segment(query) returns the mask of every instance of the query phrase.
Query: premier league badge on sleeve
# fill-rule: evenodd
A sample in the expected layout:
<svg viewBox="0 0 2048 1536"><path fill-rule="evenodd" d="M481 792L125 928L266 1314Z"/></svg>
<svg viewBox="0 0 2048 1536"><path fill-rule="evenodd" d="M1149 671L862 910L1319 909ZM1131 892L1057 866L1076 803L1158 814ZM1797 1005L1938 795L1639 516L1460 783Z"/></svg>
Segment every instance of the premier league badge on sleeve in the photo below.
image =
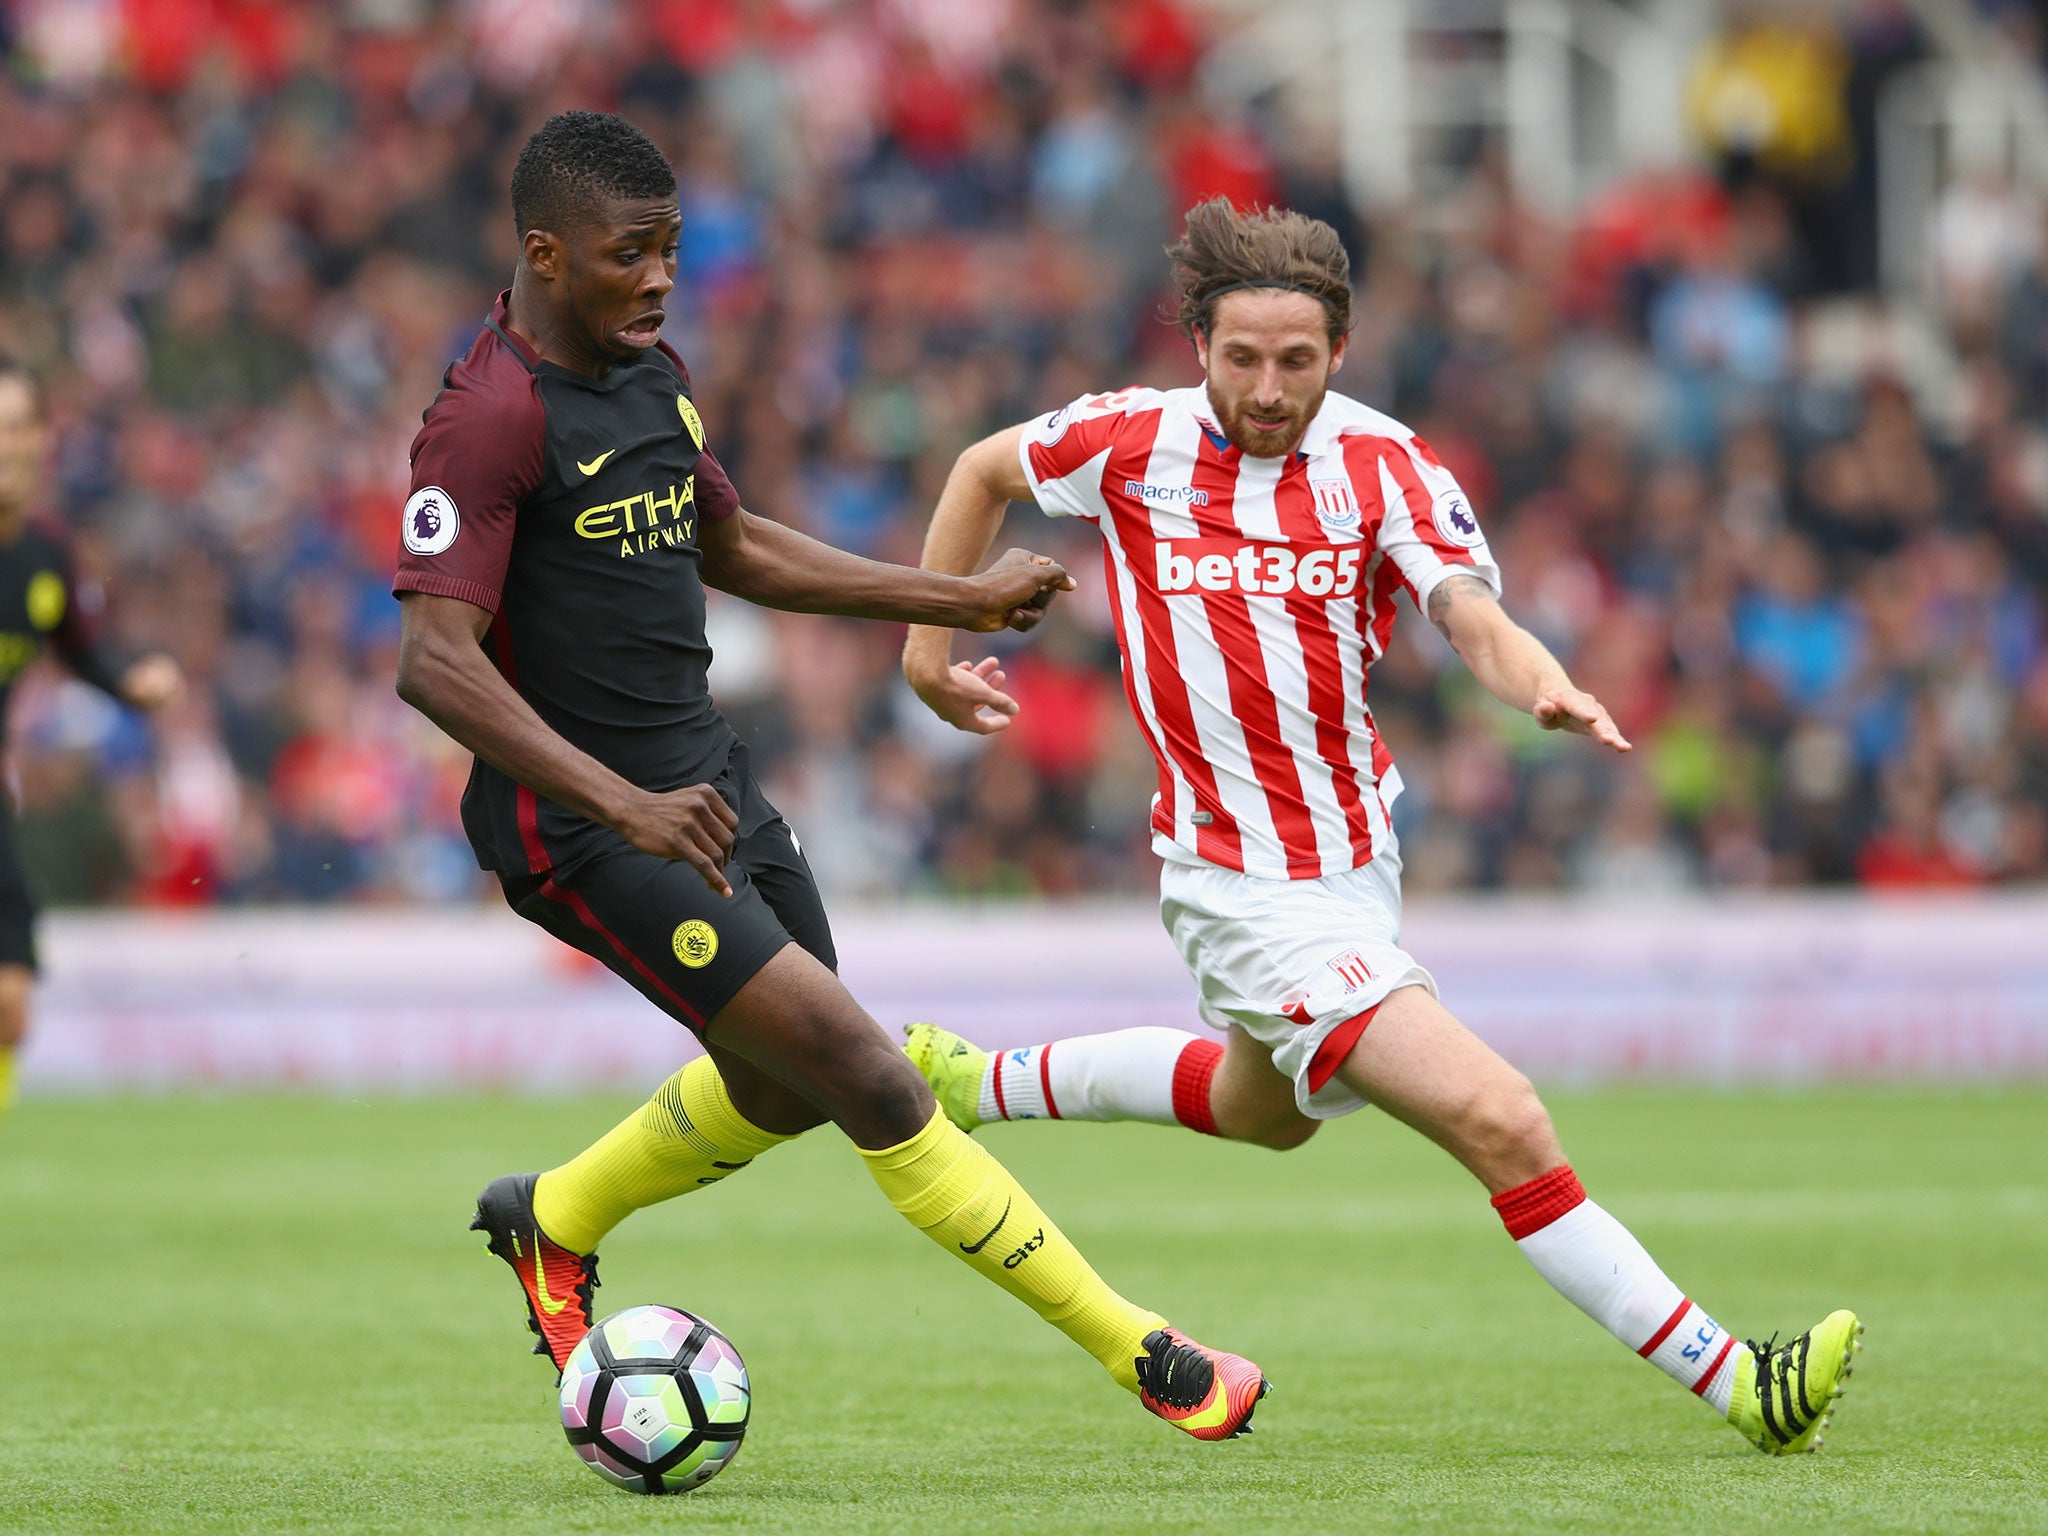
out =
<svg viewBox="0 0 2048 1536"><path fill-rule="evenodd" d="M1438 498L1433 505L1433 518L1437 531L1447 542L1462 548L1474 548L1485 541L1476 517L1465 498L1461 494L1453 493Z"/></svg>
<svg viewBox="0 0 2048 1536"><path fill-rule="evenodd" d="M454 503L447 493L439 487L425 487L414 493L404 507L402 537L405 548L414 555L429 556L441 553L453 544L459 529L459 517Z"/></svg>

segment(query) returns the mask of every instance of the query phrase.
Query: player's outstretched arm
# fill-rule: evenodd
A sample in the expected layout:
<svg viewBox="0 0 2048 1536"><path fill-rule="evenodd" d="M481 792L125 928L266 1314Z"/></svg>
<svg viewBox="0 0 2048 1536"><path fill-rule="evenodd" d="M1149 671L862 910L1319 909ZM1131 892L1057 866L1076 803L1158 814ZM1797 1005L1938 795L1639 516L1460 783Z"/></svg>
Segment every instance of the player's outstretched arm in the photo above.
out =
<svg viewBox="0 0 2048 1536"><path fill-rule="evenodd" d="M994 541L1010 502L1032 500L1032 491L1022 471L1019 449L1025 427L1021 424L995 434L964 451L956 460L929 525L921 561L926 570L955 574L973 571ZM1004 677L993 656L976 663L952 663L950 630L916 625L909 632L902 660L906 679L923 702L945 721L964 731L986 735L1004 729L1017 711L1016 702L1002 691Z"/></svg>
<svg viewBox="0 0 2048 1536"><path fill-rule="evenodd" d="M1476 576L1454 574L1443 578L1428 592L1427 615L1485 688L1508 706L1530 713L1544 729L1563 729L1587 735L1622 753L1633 749L1596 697L1575 687L1563 667L1541 642L1506 616L1487 583Z"/></svg>
<svg viewBox="0 0 2048 1536"><path fill-rule="evenodd" d="M935 625L985 632L1033 626L1056 592L1073 588L1073 582L1054 560L1013 549L980 576L955 576L867 559L819 541L785 525L741 510L736 515L704 524L699 536L706 584L764 606L794 611Z"/></svg>
<svg viewBox="0 0 2048 1536"><path fill-rule="evenodd" d="M135 709L154 712L174 701L183 692L183 675L173 657L158 651L130 660L104 642L87 614L90 606L82 599L67 557L60 578L64 584L61 617L51 637L55 649L76 676Z"/></svg>
<svg viewBox="0 0 2048 1536"><path fill-rule="evenodd" d="M611 827L644 852L693 865L715 893L730 897L731 889L721 871L731 852L738 820L734 811L709 785L695 785L665 793L643 791L567 741L547 725L501 675L480 646L492 619L487 609L453 598L407 591L403 596L397 692L461 745L526 787L585 817Z"/></svg>

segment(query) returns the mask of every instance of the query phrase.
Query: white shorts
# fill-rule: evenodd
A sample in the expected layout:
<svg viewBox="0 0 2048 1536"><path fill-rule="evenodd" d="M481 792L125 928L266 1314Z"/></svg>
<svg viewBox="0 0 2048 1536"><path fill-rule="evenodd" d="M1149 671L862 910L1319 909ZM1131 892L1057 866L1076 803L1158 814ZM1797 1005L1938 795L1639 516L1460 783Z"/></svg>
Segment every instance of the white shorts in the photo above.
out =
<svg viewBox="0 0 2048 1536"><path fill-rule="evenodd" d="M1336 1071L1366 1027L1365 1016L1395 990L1417 984L1437 995L1434 978L1398 945L1401 910L1399 850L1388 845L1364 868L1312 880L1261 879L1211 865L1166 860L1161 875L1161 918L1199 987L1201 1016L1216 1029L1238 1025L1271 1051L1275 1068L1293 1080L1297 1106L1309 1118L1330 1119L1363 1107L1365 1101L1336 1077Z"/></svg>

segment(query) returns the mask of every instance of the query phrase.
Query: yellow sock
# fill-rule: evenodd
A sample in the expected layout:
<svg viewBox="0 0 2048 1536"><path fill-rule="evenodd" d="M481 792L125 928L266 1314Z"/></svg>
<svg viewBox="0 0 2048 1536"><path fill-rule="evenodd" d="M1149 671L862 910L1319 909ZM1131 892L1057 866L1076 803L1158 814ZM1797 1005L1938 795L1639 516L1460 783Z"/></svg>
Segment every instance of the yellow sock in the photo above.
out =
<svg viewBox="0 0 2048 1536"><path fill-rule="evenodd" d="M1110 1288L1006 1169L939 1111L918 1135L893 1148L861 1152L874 1179L898 1211L941 1246L1022 1301L1097 1359L1122 1387L1136 1393L1135 1359L1143 1353L1142 1338L1166 1323L1158 1315L1134 1306Z"/></svg>
<svg viewBox="0 0 2048 1536"><path fill-rule="evenodd" d="M671 1076L648 1102L576 1158L539 1176L533 1200L536 1220L546 1236L577 1253L592 1253L600 1239L631 1212L719 1181L778 1144L794 1138L763 1131L739 1114L711 1060L701 1057Z"/></svg>
<svg viewBox="0 0 2048 1536"><path fill-rule="evenodd" d="M15 1066L16 1054L13 1047L0 1046L0 1113L12 1107L16 1099L16 1071Z"/></svg>

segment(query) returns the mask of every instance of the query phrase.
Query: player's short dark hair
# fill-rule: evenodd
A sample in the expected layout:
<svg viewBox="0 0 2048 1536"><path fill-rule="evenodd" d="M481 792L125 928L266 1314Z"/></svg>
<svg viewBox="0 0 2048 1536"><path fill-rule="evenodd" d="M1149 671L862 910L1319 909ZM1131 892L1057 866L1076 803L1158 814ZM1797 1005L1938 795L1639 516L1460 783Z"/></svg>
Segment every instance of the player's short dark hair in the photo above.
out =
<svg viewBox="0 0 2048 1536"><path fill-rule="evenodd" d="M513 212L519 235L536 228L564 236L589 220L606 200L640 200L673 195L677 187L673 169L661 152L640 130L616 115L574 109L549 118L526 142L517 160L510 183Z"/></svg>
<svg viewBox="0 0 2048 1536"><path fill-rule="evenodd" d="M0 352L0 383L13 379L19 379L29 392L36 419L41 420L44 410L44 399L39 380L28 364L5 352Z"/></svg>
<svg viewBox="0 0 2048 1536"><path fill-rule="evenodd" d="M1327 334L1333 343L1352 329L1349 257L1335 228L1291 210L1267 207L1243 214L1220 195L1196 205L1187 212L1184 237L1167 249L1179 293L1178 326L1184 335L1206 334L1212 329L1217 301L1228 292L1249 288L1275 288L1301 292L1320 301L1325 311Z"/></svg>

